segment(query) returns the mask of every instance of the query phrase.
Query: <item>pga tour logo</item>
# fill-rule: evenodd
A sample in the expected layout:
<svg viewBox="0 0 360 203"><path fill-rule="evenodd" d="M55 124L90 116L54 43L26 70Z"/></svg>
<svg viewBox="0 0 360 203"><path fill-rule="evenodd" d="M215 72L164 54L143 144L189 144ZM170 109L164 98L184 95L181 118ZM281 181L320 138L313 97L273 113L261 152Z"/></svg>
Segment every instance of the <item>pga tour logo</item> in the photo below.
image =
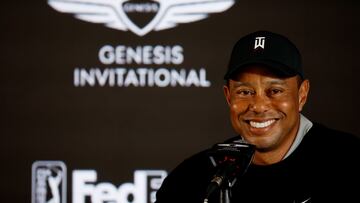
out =
<svg viewBox="0 0 360 203"><path fill-rule="evenodd" d="M201 20L207 18L209 14L222 12L230 8L235 2L235 0L48 0L48 4L54 9L60 12L69 13L73 14L78 19L89 22L102 24L107 27L123 31L131 31L139 36L143 36L153 30L158 31L175 27L180 23L188 23Z"/></svg>
<svg viewBox="0 0 360 203"><path fill-rule="evenodd" d="M60 161L35 161L32 166L32 203L66 203L66 167L64 163Z"/></svg>

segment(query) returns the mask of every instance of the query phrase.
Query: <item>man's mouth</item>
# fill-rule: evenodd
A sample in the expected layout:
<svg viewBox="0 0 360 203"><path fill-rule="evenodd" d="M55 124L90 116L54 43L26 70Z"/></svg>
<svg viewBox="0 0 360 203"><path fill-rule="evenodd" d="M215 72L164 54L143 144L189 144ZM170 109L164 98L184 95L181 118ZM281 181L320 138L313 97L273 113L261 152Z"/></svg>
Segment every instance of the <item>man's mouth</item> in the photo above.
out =
<svg viewBox="0 0 360 203"><path fill-rule="evenodd" d="M274 119L270 119L272 120L269 120L261 122L253 121L249 121L249 123L251 127L260 129L261 128L265 128L269 126L275 122L276 120Z"/></svg>

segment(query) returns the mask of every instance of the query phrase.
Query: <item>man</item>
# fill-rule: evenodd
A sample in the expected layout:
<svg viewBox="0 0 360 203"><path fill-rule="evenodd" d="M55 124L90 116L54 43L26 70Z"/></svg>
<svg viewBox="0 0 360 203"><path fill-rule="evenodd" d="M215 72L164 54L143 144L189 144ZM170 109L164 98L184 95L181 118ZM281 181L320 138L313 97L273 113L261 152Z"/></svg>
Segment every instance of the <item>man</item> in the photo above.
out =
<svg viewBox="0 0 360 203"><path fill-rule="evenodd" d="M331 129L309 120L300 113L305 105L309 93L310 85L303 72L300 53L294 44L282 35L266 31L259 31L247 35L239 40L233 48L228 69L225 77L224 94L230 110L230 117L233 127L239 136L225 142L230 143L240 139L255 146L255 151L250 165L244 174L239 175L231 186L229 196L229 201L242 203L255 202L297 203L312 202L360 202L358 187L360 170L359 164L360 146L358 137L353 135ZM209 184L217 169L209 157L209 150L205 150L187 159L172 171L166 179L157 194L157 203L196 202L204 202L206 191ZM208 202L220 202L220 192L216 191L210 196Z"/></svg>

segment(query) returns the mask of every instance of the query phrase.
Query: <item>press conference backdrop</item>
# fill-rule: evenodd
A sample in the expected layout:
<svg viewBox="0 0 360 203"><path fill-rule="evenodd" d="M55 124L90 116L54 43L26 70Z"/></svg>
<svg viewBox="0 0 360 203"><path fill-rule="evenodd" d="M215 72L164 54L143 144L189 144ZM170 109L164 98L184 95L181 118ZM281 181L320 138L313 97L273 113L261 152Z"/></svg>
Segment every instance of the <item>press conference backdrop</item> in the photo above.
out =
<svg viewBox="0 0 360 203"><path fill-rule="evenodd" d="M155 193L170 170L190 155L235 135L230 125L227 106L222 93L223 77L233 44L240 37L257 30L268 30L286 35L297 45L303 56L303 63L306 75L311 81L310 97L303 113L313 121L321 122L331 127L360 135L358 119L360 101L358 80L359 70L359 1L351 1L217 0L106 0L43 0L39 1L2 1L0 90L1 114L1 193L1 202L64 203L100 203L104 202L125 203L153 203Z"/></svg>

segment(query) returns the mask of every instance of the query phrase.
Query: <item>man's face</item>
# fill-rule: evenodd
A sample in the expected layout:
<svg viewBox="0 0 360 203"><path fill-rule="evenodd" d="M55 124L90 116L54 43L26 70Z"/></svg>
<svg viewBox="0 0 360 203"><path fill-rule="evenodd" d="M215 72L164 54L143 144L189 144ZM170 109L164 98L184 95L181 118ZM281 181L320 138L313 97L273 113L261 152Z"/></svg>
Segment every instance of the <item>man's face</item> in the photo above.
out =
<svg viewBox="0 0 360 203"><path fill-rule="evenodd" d="M256 145L257 151L263 152L276 151L287 151L296 135L299 125L300 115L299 113L306 101L309 85L307 80L303 81L300 87L297 76L286 78L279 78L261 66L251 66L235 76L234 79L230 80L228 86L224 86L224 91L230 110L231 121L235 131L241 135L245 140L252 144Z"/></svg>

